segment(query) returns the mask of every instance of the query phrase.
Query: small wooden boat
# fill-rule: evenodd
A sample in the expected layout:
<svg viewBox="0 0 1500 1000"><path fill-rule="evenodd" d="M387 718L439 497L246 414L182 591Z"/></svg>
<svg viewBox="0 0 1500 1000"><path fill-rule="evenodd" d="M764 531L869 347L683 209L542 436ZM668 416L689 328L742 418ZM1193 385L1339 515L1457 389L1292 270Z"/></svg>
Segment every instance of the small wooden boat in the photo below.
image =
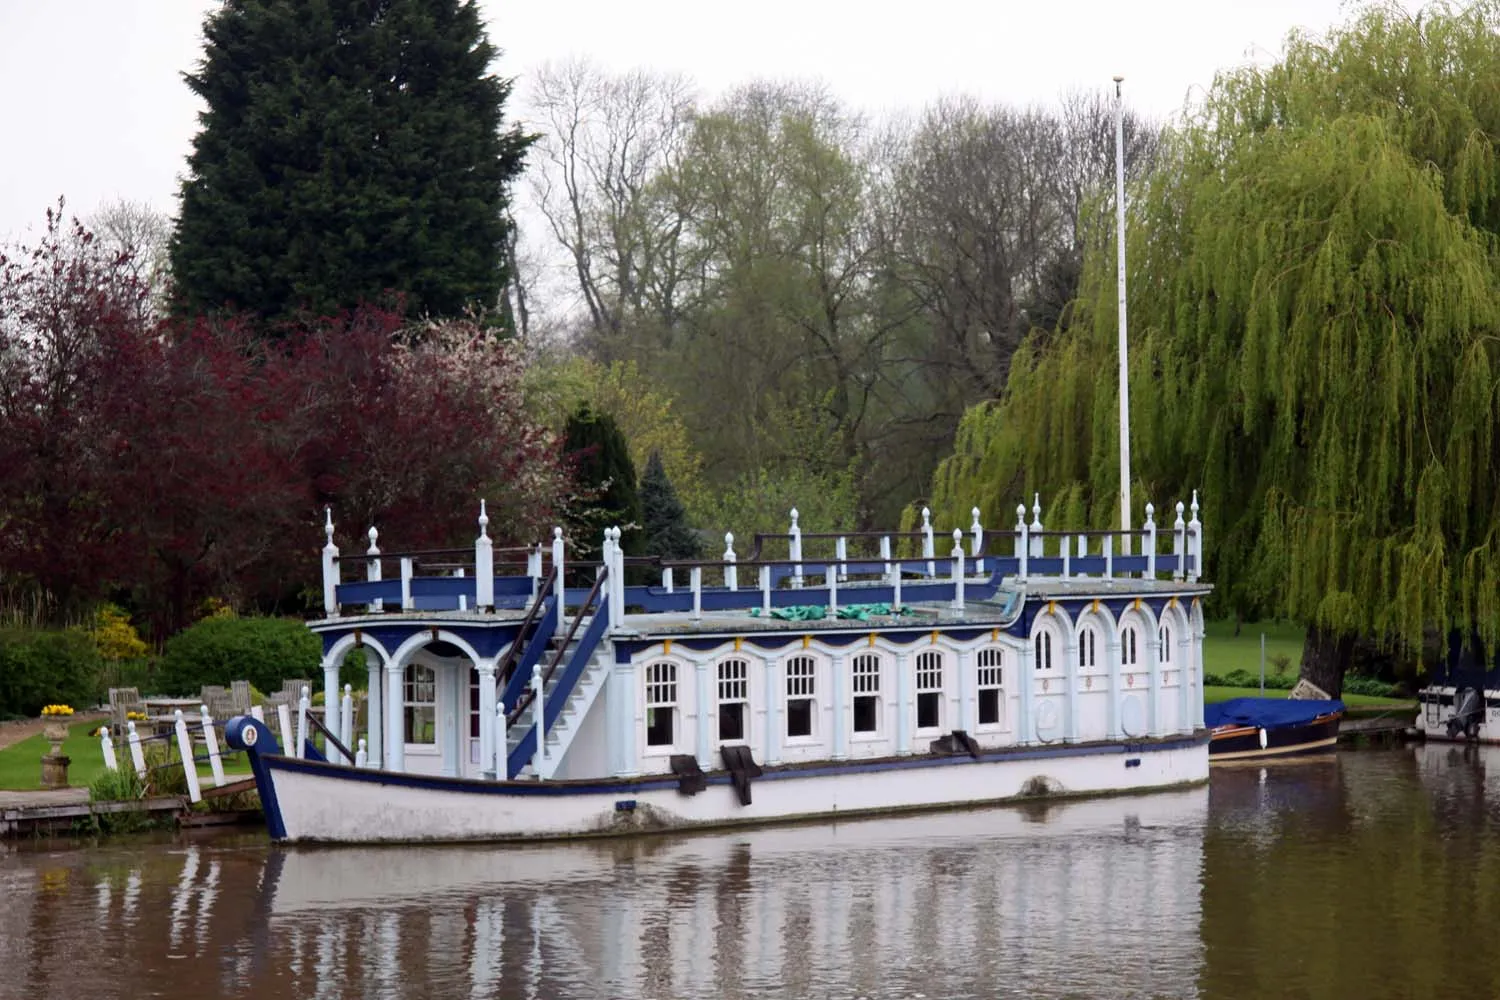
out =
<svg viewBox="0 0 1500 1000"><path fill-rule="evenodd" d="M1204 705L1204 719L1211 732L1209 758L1210 764L1246 760L1259 760L1333 751L1345 705L1338 699L1315 699L1305 700L1247 697Z"/></svg>

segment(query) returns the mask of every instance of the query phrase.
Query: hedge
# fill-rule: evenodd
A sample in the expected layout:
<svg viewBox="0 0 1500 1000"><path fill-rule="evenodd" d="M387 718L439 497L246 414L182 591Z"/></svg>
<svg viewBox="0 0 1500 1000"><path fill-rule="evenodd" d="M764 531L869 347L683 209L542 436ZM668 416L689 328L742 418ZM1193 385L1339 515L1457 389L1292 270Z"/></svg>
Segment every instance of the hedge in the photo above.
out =
<svg viewBox="0 0 1500 1000"><path fill-rule="evenodd" d="M55 629L12 628L0 630L0 716L37 716L45 704L66 704L77 709L92 706L101 700L101 669L103 665L94 641L86 631L77 628Z"/></svg>
<svg viewBox="0 0 1500 1000"><path fill-rule="evenodd" d="M321 642L301 621L279 618L217 616L203 619L166 641L158 683L165 693L196 694L203 685L228 685L235 680L249 680L252 686L266 693L278 692L284 679L321 677Z"/></svg>

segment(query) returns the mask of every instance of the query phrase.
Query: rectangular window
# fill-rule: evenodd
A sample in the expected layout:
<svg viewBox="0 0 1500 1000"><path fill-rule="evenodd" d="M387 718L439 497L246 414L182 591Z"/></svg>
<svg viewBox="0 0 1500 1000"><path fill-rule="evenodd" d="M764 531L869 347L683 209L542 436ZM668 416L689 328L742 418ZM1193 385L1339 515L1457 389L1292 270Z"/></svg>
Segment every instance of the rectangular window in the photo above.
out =
<svg viewBox="0 0 1500 1000"><path fill-rule="evenodd" d="M943 658L941 653L929 651L917 655L917 713L916 726L919 730L940 728L942 723L941 710L943 691Z"/></svg>
<svg viewBox="0 0 1500 1000"><path fill-rule="evenodd" d="M879 733L881 660L876 655L864 654L855 657L853 663L853 733Z"/></svg>
<svg viewBox="0 0 1500 1000"><path fill-rule="evenodd" d="M648 747L671 747L675 745L675 730L674 725L677 700L676 665L670 662L649 663L646 672L646 702L647 724L646 743Z"/></svg>
<svg viewBox="0 0 1500 1000"><path fill-rule="evenodd" d="M429 667L414 664L406 668L404 682L404 738L406 743L436 745L435 723L436 713L435 697L436 679L435 671Z"/></svg>
<svg viewBox="0 0 1500 1000"><path fill-rule="evenodd" d="M989 648L978 651L978 725L1000 725L1002 721L1003 651L995 648Z"/></svg>
<svg viewBox="0 0 1500 1000"><path fill-rule="evenodd" d="M749 664L746 660L735 659L722 662L718 668L718 720L719 738L721 742L745 741L748 707L748 680Z"/></svg>
<svg viewBox="0 0 1500 1000"><path fill-rule="evenodd" d="M815 682L815 660L810 657L793 657L786 664L787 706L786 711L787 737L792 738L813 736L813 725Z"/></svg>

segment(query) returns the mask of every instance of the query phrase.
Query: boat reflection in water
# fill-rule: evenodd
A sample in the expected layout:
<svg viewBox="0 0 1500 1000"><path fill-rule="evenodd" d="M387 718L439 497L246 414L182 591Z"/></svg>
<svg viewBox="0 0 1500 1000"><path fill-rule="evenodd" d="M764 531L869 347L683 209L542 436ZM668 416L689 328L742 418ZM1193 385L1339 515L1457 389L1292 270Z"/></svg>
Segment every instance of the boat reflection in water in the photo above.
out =
<svg viewBox="0 0 1500 1000"><path fill-rule="evenodd" d="M0 868L5 894L26 904L0 917L0 968L10 970L0 986L30 998L135 996L156 990L172 995L346 997L427 996L579 997L902 996L1194 996L1201 971L1200 886L1208 788L1135 797L694 836L517 848L461 847L286 849L205 846L155 854L133 864L117 851L28 858ZM100 968L129 968L128 978L101 981Z"/></svg>

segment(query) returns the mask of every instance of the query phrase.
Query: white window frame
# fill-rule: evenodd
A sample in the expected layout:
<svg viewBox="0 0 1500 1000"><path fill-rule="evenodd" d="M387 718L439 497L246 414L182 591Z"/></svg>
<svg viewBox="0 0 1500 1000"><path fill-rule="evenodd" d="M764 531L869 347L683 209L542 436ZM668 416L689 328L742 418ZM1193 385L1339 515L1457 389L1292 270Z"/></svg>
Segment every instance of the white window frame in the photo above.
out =
<svg viewBox="0 0 1500 1000"><path fill-rule="evenodd" d="M886 708L883 691L885 660L877 653L867 652L854 655L851 661L850 688L851 692L850 711L850 740L856 742L878 741L885 738L885 720ZM863 731L854 729L855 719L854 706L860 697L875 697L875 729Z"/></svg>
<svg viewBox="0 0 1500 1000"><path fill-rule="evenodd" d="M1160 665L1170 668L1172 664L1171 647L1172 630L1170 624L1163 622L1158 629L1158 638L1159 660Z"/></svg>
<svg viewBox="0 0 1500 1000"><path fill-rule="evenodd" d="M1034 673L1042 673L1050 675L1060 673L1058 665L1066 650L1056 629L1048 625L1043 625L1036 630L1031 639L1033 659L1032 668Z"/></svg>
<svg viewBox="0 0 1500 1000"><path fill-rule="evenodd" d="M918 653L915 659L914 693L912 707L913 714L912 718L913 732L918 735L938 734L944 731L947 695L946 690L947 658L941 650L927 649ZM919 723L921 714L920 708L923 694L936 694L938 707L937 720L935 725L923 727Z"/></svg>
<svg viewBox="0 0 1500 1000"><path fill-rule="evenodd" d="M1091 623L1082 626L1078 633L1078 666L1081 671L1085 672L1097 670L1098 666L1097 648L1099 629Z"/></svg>
<svg viewBox="0 0 1500 1000"><path fill-rule="evenodd" d="M640 746L644 756L667 756L676 753L682 737L681 691L683 671L680 664L671 659L658 659L647 662L642 673L643 682L641 687L644 705ZM668 709L672 714L672 743L654 745L649 743L652 710ZM663 679L658 668L666 668L671 671L669 677ZM668 701L662 698L663 693L670 693L672 700Z"/></svg>
<svg viewBox="0 0 1500 1000"><path fill-rule="evenodd" d="M1140 630L1132 620L1121 627L1121 665L1123 669L1128 670L1136 668L1140 665L1139 656L1139 640Z"/></svg>
<svg viewBox="0 0 1500 1000"><path fill-rule="evenodd" d="M753 714L751 704L750 661L746 657L737 656L723 659L715 667L715 682L716 707L713 733L718 745L749 745L753 722ZM725 705L743 705L741 713L743 735L737 739L724 740L718 726ZM726 668L737 669L739 676L726 676Z"/></svg>
<svg viewBox="0 0 1500 1000"><path fill-rule="evenodd" d="M817 696L818 663L816 657L806 654L790 656L783 665L781 736L784 746L799 746L819 743L819 714ZM809 734L792 736L790 732L790 706L793 701L809 700Z"/></svg>
<svg viewBox="0 0 1500 1000"><path fill-rule="evenodd" d="M975 651L976 679L975 723L977 732L988 732L1005 731L1007 727L1006 697L1004 688L1005 650L997 646L987 646ZM998 720L994 722L981 722L979 718L982 691L997 691Z"/></svg>
<svg viewBox="0 0 1500 1000"><path fill-rule="evenodd" d="M414 661L406 665L403 674L403 689L402 738L407 754L438 756L442 753L438 729L439 711L438 670L434 666ZM412 709L427 708L431 710L433 740L416 743L408 738L411 725ZM419 685L428 684L429 700L420 700L414 696ZM425 671L431 679L425 682L417 679L418 670Z"/></svg>

